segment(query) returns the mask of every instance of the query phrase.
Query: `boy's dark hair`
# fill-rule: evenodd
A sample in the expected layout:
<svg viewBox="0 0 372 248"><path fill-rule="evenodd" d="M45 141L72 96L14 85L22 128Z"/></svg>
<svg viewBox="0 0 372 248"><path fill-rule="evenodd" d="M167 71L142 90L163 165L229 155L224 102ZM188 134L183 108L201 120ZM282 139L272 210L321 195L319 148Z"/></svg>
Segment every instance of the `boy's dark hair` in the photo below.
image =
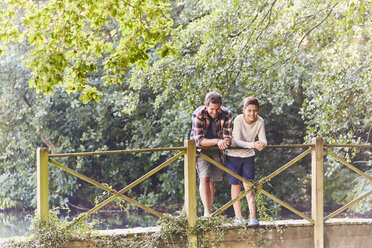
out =
<svg viewBox="0 0 372 248"><path fill-rule="evenodd" d="M220 94L216 92L210 92L206 95L205 99L205 103L208 107L209 103L218 104L222 105L222 98Z"/></svg>
<svg viewBox="0 0 372 248"><path fill-rule="evenodd" d="M259 110L259 103L257 98L253 96L248 96L250 97L245 98L244 103L244 107L245 109L248 105L253 104L251 105L256 105L258 108Z"/></svg>

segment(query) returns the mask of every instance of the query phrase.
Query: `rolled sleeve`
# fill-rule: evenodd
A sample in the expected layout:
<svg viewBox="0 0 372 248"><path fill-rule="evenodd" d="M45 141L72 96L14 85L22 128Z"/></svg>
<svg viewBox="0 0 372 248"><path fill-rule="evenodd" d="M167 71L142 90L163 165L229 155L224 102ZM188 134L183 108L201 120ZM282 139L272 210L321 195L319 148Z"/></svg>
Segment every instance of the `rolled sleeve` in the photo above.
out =
<svg viewBox="0 0 372 248"><path fill-rule="evenodd" d="M192 117L192 130L191 139L195 140L196 144L196 145L200 146L200 143L202 139L204 139L203 121L202 120L198 118L198 116L194 113Z"/></svg>

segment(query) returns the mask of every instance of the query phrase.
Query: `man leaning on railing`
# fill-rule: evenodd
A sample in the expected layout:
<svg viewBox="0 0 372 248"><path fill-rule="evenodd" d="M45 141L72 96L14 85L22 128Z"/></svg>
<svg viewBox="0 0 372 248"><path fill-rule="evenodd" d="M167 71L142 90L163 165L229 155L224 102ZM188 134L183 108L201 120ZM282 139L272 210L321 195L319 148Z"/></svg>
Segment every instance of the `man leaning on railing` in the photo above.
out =
<svg viewBox="0 0 372 248"><path fill-rule="evenodd" d="M191 139L195 140L197 146L203 146L208 147L217 145L220 150L202 150L202 152L211 158L220 163L222 162L222 156L221 151L227 148L231 145L232 133L232 116L231 111L222 105L222 98L220 94L216 92L211 92L206 95L205 101L205 105L197 108L192 116L192 124ZM209 162L197 155L196 160L196 165L200 180L199 190L204 208L204 216L210 216L215 189L214 182L218 181L222 181L223 171Z"/></svg>

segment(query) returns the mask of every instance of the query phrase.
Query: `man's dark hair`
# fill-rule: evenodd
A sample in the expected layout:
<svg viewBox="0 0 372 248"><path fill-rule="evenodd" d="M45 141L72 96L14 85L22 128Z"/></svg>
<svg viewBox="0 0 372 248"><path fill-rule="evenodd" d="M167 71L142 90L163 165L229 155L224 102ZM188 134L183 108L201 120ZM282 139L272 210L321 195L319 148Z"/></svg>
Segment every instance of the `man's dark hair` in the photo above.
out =
<svg viewBox="0 0 372 248"><path fill-rule="evenodd" d="M216 92L210 92L206 95L205 99L205 103L208 107L209 103L218 104L222 105L222 98L220 94Z"/></svg>
<svg viewBox="0 0 372 248"><path fill-rule="evenodd" d="M248 105L253 104L251 105L256 105L258 108L259 110L259 103L257 98L253 96L248 96L250 97L245 98L244 103L244 107L245 109Z"/></svg>

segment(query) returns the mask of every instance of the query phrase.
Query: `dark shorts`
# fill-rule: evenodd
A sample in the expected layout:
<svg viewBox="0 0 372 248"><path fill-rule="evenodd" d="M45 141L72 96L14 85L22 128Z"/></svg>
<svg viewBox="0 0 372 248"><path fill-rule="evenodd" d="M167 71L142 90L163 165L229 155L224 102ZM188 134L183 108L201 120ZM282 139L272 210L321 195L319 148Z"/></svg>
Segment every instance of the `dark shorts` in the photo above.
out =
<svg viewBox="0 0 372 248"><path fill-rule="evenodd" d="M227 168L246 179L250 181L253 181L255 177L255 163L254 156L245 158L238 157L226 156L227 162ZM242 182L241 181L229 174L227 174L229 184L239 184Z"/></svg>

